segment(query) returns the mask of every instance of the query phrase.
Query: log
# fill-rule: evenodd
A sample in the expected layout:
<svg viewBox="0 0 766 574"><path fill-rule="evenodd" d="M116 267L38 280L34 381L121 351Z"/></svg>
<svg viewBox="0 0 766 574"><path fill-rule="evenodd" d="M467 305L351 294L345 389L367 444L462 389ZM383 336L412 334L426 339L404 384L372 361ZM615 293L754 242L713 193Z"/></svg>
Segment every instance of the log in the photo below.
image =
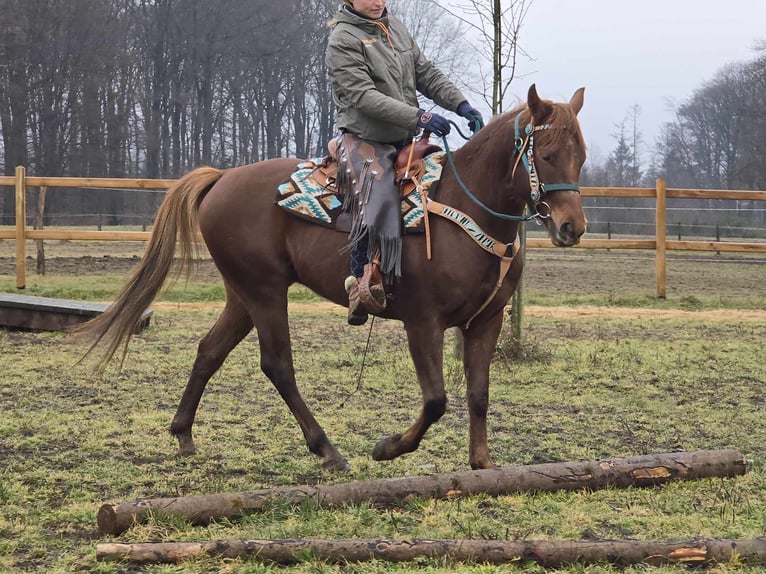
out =
<svg viewBox="0 0 766 574"><path fill-rule="evenodd" d="M277 564L292 564L300 562L307 557L333 563L360 562L374 560L397 562L411 561L417 558L446 558L458 562L500 564L522 561L533 561L546 568L554 568L569 564L590 564L607 562L623 566L635 564L659 565L676 563L698 565L729 562L734 559L751 564L766 564L766 537L752 539L698 539L682 541L607 540L599 541L548 540L500 541L468 540L418 540L359 539L333 540L301 539L273 540L226 540L199 542L144 543L132 544L103 543L96 546L96 559L102 561L124 561L137 564L160 563L176 563L193 557L208 556L228 558L249 558Z"/></svg>
<svg viewBox="0 0 766 574"><path fill-rule="evenodd" d="M705 450L701 451L655 454L625 458L615 458L584 462L563 462L407 477L359 481L326 485L289 487L236 493L225 493L169 498L146 499L133 502L102 505L97 515L100 533L117 535L145 519L148 514L175 514L185 516L192 524L205 524L221 518L231 519L264 510L275 498L297 504L308 502L327 507L366 502L381 504L399 504L407 497L446 498L462 497L483 493L494 496L517 492L571 490L654 486L670 481L743 475L748 466L742 454L735 450Z"/></svg>

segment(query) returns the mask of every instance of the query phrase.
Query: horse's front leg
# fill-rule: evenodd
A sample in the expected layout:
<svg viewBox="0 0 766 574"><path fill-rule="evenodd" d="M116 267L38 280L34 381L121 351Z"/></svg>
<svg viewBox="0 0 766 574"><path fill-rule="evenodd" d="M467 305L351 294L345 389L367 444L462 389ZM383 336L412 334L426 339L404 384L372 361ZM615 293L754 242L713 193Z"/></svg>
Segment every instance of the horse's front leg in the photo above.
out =
<svg viewBox="0 0 766 574"><path fill-rule="evenodd" d="M417 449L428 428L444 414L447 402L443 377L443 330L433 325L425 325L421 322L412 321L418 325L408 324L404 325L407 332L409 347L422 393L423 407L417 419L406 432L387 437L378 442L374 448L372 455L374 460L389 460Z"/></svg>
<svg viewBox="0 0 766 574"><path fill-rule="evenodd" d="M502 326L503 318L501 310L488 318L477 318L476 322L467 330L463 331L464 342L463 351L464 371L467 382L467 400L469 412L469 464L474 469L484 469L496 467L489 453L487 434L487 416L489 401L489 373L491 361Z"/></svg>

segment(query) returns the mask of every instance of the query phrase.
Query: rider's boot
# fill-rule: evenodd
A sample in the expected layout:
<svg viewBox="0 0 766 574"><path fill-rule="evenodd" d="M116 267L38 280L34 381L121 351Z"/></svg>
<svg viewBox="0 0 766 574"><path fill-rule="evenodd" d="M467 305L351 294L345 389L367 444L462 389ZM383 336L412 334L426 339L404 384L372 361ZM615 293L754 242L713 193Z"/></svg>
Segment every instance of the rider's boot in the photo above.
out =
<svg viewBox="0 0 766 574"><path fill-rule="evenodd" d="M368 318L368 314L361 301L359 290L358 280L355 276L351 275L345 279L345 289L348 294L349 298L348 314L347 318L348 324L357 326L365 324Z"/></svg>

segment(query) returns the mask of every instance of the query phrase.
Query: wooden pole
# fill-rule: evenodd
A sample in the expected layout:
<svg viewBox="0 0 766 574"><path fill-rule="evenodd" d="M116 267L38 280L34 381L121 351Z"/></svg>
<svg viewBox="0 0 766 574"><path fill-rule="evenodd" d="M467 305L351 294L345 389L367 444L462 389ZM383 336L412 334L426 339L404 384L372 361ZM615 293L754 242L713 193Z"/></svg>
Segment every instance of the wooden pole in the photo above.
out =
<svg viewBox="0 0 766 574"><path fill-rule="evenodd" d="M675 480L693 480L712 477L730 477L744 474L747 468L745 458L736 450L714 450L684 453L680 452L582 462L563 462L376 480L358 481L337 484L291 487L235 493L224 493L171 498L146 499L130 503L105 504L98 510L97 519L100 531L105 534L118 535L151 514L172 514L184 516L193 524L205 524L217 519L238 517L266 509L273 500L282 500L295 504L307 502L326 507L333 507L364 502L383 503L399 503L408 497L443 498L463 497L482 493L494 496L517 492L571 490L652 486Z"/></svg>
<svg viewBox="0 0 766 574"><path fill-rule="evenodd" d="M667 219L666 204L666 181L662 178L656 179L656 293L658 298L666 298L666 223Z"/></svg>
<svg viewBox="0 0 766 574"><path fill-rule="evenodd" d="M15 237L16 247L16 285L17 289L24 289L26 285L26 183L25 168L22 166L17 166L15 172L15 213L16 233Z"/></svg>
<svg viewBox="0 0 766 574"><path fill-rule="evenodd" d="M38 188L38 196L37 209L34 230L44 230L44 216L47 187L42 186ZM45 258L44 239L36 239L37 255L36 270L39 275L45 275Z"/></svg>
<svg viewBox="0 0 766 574"><path fill-rule="evenodd" d="M766 538L750 539L697 539L682 541L606 540L600 541L550 540L495 541L475 540L425 540L353 539L330 540L312 539L264 540L239 540L235 539L214 541L129 544L105 543L96 545L96 559L102 561L127 561L135 564L172 563L199 556L215 556L225 558L255 558L261 561L282 564L300 563L307 556L325 562L342 563L378 560L394 562L412 561L418 558L446 558L456 562L502 564L533 561L545 568L555 568L568 564L593 564L607 562L622 566L637 564L657 565L672 564L700 565L735 561L750 564L766 564Z"/></svg>
<svg viewBox="0 0 766 574"><path fill-rule="evenodd" d="M511 314L512 352L514 357L521 357L523 353L523 301L524 273L522 273L519 279L515 290L512 297ZM519 250L517 256L522 258L522 262L526 263L525 259L526 253L526 222L521 222L518 228Z"/></svg>

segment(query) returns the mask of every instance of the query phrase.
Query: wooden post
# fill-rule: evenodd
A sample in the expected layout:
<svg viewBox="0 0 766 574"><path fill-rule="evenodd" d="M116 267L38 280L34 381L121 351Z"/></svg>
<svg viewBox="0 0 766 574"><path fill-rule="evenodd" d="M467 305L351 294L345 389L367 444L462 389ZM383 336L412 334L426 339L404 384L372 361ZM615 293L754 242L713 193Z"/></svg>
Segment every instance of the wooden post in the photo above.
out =
<svg viewBox="0 0 766 574"><path fill-rule="evenodd" d="M512 348L513 357L521 357L523 352L523 346L522 342L523 336L523 282L524 272L520 277L515 291L512 297L511 318ZM524 262L526 251L526 222L521 222L518 229L519 251L518 255Z"/></svg>
<svg viewBox="0 0 766 574"><path fill-rule="evenodd" d="M662 178L656 179L656 293L658 298L666 298L666 219L667 215L666 208L666 181Z"/></svg>
<svg viewBox="0 0 766 574"><path fill-rule="evenodd" d="M25 168L17 165L15 173L16 178L15 187L16 248L16 285L17 289L24 289L26 281L26 247L25 243L26 239L26 183Z"/></svg>
<svg viewBox="0 0 766 574"><path fill-rule="evenodd" d="M716 241L717 243L720 242L720 226L719 222L716 222L716 228L715 226L716 232ZM716 255L720 256L720 251L716 251Z"/></svg>
<svg viewBox="0 0 766 574"><path fill-rule="evenodd" d="M44 215L47 186L42 186L38 188L38 195L37 210L34 228L36 230L44 230ZM39 275L45 275L45 260L44 239L36 239L37 255L36 270Z"/></svg>

